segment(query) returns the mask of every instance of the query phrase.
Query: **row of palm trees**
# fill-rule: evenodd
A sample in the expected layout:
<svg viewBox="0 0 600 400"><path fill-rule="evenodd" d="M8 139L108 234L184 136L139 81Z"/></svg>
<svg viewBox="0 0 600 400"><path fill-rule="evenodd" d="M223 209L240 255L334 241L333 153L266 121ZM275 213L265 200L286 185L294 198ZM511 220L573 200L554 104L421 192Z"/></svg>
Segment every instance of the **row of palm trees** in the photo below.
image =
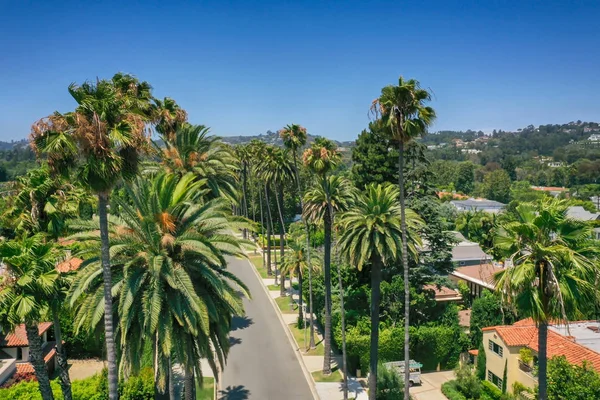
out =
<svg viewBox="0 0 600 400"><path fill-rule="evenodd" d="M226 256L243 256L242 243L233 233L236 229L249 229L251 225L232 216L231 204L237 197L237 162L232 150L210 135L206 127L187 124L187 114L171 99L158 100L152 96L150 85L129 75L117 74L111 79L69 86L69 92L78 104L73 112L52 114L32 126L31 144L43 165L15 184L13 205L4 213L4 219L11 222L16 238L0 243L0 256L7 269L0 292L1 322L12 327L25 322L31 349L31 359L43 399L53 399L36 324L50 317L54 318L62 392L66 400L72 398L58 316L64 307L74 311L76 328L90 331L103 326L107 359L109 399L118 399L118 382L137 372L152 354L150 362L154 368L156 398L173 398L172 370L176 364L184 371L185 398L193 399L196 383L201 383L200 359L207 359L214 370L223 365L229 348L228 334L232 317L243 313L239 292L246 293L245 285L226 270ZM73 252L84 260L77 272L72 271L70 255L61 244L69 243L59 239L65 235L76 241ZM98 219L79 220L81 205L90 201L95 196ZM111 199L113 189L124 182L125 196ZM149 139L153 132L158 133L163 143L159 145Z"/></svg>

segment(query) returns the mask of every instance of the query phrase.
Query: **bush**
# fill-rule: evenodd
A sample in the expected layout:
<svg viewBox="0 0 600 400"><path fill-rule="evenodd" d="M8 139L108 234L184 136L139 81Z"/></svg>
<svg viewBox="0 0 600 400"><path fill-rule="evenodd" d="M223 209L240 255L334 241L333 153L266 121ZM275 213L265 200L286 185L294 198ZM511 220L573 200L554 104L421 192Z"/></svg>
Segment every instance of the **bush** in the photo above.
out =
<svg viewBox="0 0 600 400"><path fill-rule="evenodd" d="M442 393L450 400L466 400L466 398L463 394L459 392L456 386L456 382L457 381L454 380L446 382L442 384L441 389Z"/></svg>
<svg viewBox="0 0 600 400"><path fill-rule="evenodd" d="M378 367L376 395L376 400L395 400L403 397L404 385L404 381L398 374L395 369L385 367L381 362Z"/></svg>
<svg viewBox="0 0 600 400"><path fill-rule="evenodd" d="M472 369L470 365L465 364L455 369L456 381L456 387L458 391L462 394L468 399L479 399L481 395L482 389L481 384L479 380Z"/></svg>
<svg viewBox="0 0 600 400"><path fill-rule="evenodd" d="M503 399L503 394L501 390L496 386L492 383L486 380L485 379L482 383L483 392L492 400L499 400Z"/></svg>
<svg viewBox="0 0 600 400"><path fill-rule="evenodd" d="M477 375L480 380L485 380L486 376L486 356L485 349L483 343L480 343L479 350L478 348L477 365Z"/></svg>
<svg viewBox="0 0 600 400"><path fill-rule="evenodd" d="M126 381L122 381L119 386L120 400L152 400L154 397L154 383L152 369L146 369L141 371L139 375L131 377ZM73 400L108 400L108 390L107 373L105 369L103 372L83 380L72 381L72 386ZM6 389L0 389L0 400L13 400L17 399L28 400L42 400L37 381L24 381ZM55 399L62 400L63 396L57 378L51 382L52 389Z"/></svg>

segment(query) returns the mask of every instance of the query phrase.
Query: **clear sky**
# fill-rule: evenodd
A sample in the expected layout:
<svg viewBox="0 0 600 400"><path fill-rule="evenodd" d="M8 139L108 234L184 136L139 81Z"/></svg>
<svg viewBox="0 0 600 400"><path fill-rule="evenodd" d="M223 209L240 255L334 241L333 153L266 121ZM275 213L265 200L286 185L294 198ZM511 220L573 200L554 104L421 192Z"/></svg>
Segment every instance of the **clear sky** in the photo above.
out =
<svg viewBox="0 0 600 400"><path fill-rule="evenodd" d="M31 123L55 110L68 111L75 106L66 89L69 83L110 76L117 71L132 73L152 84L158 97L171 96L188 111L191 122L209 125L217 135L256 134L279 128L288 123L301 123L312 133L342 140L354 139L368 123L368 107L384 85L396 82L399 75L420 80L423 86L433 89L438 119L433 129L515 129L529 124L562 123L574 120L600 121L600 2L582 0L458 1L450 0L428 1L244 1L16 1L0 1L0 141L27 137Z"/></svg>

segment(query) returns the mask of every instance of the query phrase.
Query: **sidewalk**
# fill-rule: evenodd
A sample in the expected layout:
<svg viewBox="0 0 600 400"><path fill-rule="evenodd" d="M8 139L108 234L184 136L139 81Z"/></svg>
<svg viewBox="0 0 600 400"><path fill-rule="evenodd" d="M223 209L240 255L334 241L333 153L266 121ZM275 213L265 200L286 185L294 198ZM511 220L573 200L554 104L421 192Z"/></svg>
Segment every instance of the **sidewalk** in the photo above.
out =
<svg viewBox="0 0 600 400"><path fill-rule="evenodd" d="M342 389L342 382L315 382L311 374L312 379L320 400L340 400L343 398ZM301 356L301 360L304 365L305 370L311 373L322 370L324 360L324 356L320 355L306 355L304 349L299 348L297 341L295 350L297 350ZM348 385L349 389L348 394L349 399L364 400L368 399L366 391L355 377L348 377ZM289 325L296 323L298 319L298 313L282 313L278 306L273 304L276 310L282 317L285 327L293 338L293 332L289 329ZM274 300L281 297L279 291L269 291L268 286L274 283L274 278L262 279L264 286ZM291 288L289 279L286 279L286 293L292 296L292 300L298 304L299 296L297 291ZM259 248L257 254L252 251L247 251L248 257L255 257L263 252ZM317 331L315 331L315 340L317 343L322 341L322 335ZM337 367L337 357L334 356L332 367ZM309 317L305 312L305 319L308 323Z"/></svg>

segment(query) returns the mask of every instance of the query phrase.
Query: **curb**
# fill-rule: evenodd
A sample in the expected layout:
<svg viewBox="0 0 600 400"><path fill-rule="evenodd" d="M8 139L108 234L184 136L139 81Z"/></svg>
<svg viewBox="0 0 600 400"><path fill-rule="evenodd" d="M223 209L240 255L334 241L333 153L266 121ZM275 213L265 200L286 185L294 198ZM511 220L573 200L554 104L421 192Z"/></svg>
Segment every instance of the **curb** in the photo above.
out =
<svg viewBox="0 0 600 400"><path fill-rule="evenodd" d="M283 328L296 356L304 374L305 378L309 384L310 389L314 400L321 400L316 390L315 383L303 360L296 342L284 321L280 310L275 301L271 296L267 288L263 283L262 278L247 256L246 260L255 274L272 305L275 310L279 320Z"/></svg>

